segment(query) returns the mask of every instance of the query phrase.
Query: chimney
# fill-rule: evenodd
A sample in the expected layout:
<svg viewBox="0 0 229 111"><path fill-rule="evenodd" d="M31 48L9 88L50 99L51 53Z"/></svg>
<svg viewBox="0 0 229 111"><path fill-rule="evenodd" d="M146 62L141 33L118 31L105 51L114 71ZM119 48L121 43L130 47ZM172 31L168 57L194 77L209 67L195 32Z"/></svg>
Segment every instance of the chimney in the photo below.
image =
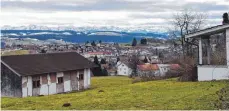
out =
<svg viewBox="0 0 229 111"><path fill-rule="evenodd" d="M222 24L225 25L225 24L229 24L228 13L224 13L223 16L223 20Z"/></svg>

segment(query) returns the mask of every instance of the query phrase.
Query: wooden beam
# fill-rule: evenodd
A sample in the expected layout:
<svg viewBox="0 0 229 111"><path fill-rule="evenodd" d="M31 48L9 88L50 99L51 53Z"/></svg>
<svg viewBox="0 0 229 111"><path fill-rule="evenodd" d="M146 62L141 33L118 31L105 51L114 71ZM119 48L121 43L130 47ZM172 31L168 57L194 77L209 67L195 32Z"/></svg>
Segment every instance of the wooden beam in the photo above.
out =
<svg viewBox="0 0 229 111"><path fill-rule="evenodd" d="M202 38L200 36L199 41L199 51L198 49L199 53L199 64L202 65Z"/></svg>
<svg viewBox="0 0 229 111"><path fill-rule="evenodd" d="M210 65L210 56L211 48L210 41L210 37L208 37L207 42L207 64Z"/></svg>
<svg viewBox="0 0 229 111"><path fill-rule="evenodd" d="M225 32L226 42L226 61L228 67L229 65L229 30L228 28Z"/></svg>
<svg viewBox="0 0 229 111"><path fill-rule="evenodd" d="M222 25L213 27L198 31L197 32L186 35L185 34L185 38L189 38L198 37L196 38L203 36L214 34L218 33L223 32L227 29L229 28L229 24L227 25Z"/></svg>

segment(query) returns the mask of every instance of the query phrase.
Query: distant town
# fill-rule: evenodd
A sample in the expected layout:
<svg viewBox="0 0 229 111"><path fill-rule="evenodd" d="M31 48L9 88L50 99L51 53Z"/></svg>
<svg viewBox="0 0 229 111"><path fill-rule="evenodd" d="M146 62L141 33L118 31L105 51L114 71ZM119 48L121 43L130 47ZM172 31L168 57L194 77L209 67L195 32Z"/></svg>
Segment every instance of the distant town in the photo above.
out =
<svg viewBox="0 0 229 111"><path fill-rule="evenodd" d="M107 43L100 40L98 41L94 41L90 42L88 41L84 43L74 43L66 42L59 40L45 41L33 39L25 38L18 39L5 37L2 37L1 40L2 44L1 53L3 56L5 55L32 54L45 53L68 52L76 52L80 54L89 60L93 62L94 61L94 57L97 56L99 61L103 60L102 59L106 61L106 64L110 67L105 67L108 72L108 75L117 75L118 71L116 65L117 67L117 59L120 59L121 61L125 61L129 62L127 58L129 58L134 54L138 54L139 59L143 61L144 61L146 58L148 63L159 64L167 63L170 61L174 54L174 45L171 41L167 40L158 39L150 38L142 38L139 42L135 39L129 43ZM128 65L129 63L124 62Z"/></svg>
<svg viewBox="0 0 229 111"><path fill-rule="evenodd" d="M0 49L1 55L1 109L6 110L229 110L229 25L228 0L160 0L158 1L152 0L65 0L1 0L2 7L1 16L2 21L0 25L1 29L1 45Z"/></svg>

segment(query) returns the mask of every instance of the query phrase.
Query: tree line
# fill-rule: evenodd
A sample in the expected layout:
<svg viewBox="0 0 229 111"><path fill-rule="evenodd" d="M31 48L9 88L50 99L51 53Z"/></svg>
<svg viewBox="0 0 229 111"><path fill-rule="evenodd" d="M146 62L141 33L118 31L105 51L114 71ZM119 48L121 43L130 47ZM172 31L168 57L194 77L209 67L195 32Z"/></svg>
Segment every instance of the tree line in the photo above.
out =
<svg viewBox="0 0 229 111"><path fill-rule="evenodd" d="M96 67L92 69L92 74L93 72L94 76L108 76L108 72L106 68L101 66L107 64L106 60L102 58L100 62L99 61L97 56L94 57L94 63L99 67Z"/></svg>

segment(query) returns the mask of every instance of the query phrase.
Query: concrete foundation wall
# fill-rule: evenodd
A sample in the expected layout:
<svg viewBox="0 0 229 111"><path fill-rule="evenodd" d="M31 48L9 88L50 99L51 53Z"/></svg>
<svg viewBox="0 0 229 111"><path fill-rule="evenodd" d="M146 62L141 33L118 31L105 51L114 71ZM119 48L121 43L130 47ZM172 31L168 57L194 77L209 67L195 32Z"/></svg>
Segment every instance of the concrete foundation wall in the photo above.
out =
<svg viewBox="0 0 229 111"><path fill-rule="evenodd" d="M229 68L226 66L211 66L207 65L209 66L205 65L207 66L198 66L198 81L203 81L218 80L229 79Z"/></svg>

